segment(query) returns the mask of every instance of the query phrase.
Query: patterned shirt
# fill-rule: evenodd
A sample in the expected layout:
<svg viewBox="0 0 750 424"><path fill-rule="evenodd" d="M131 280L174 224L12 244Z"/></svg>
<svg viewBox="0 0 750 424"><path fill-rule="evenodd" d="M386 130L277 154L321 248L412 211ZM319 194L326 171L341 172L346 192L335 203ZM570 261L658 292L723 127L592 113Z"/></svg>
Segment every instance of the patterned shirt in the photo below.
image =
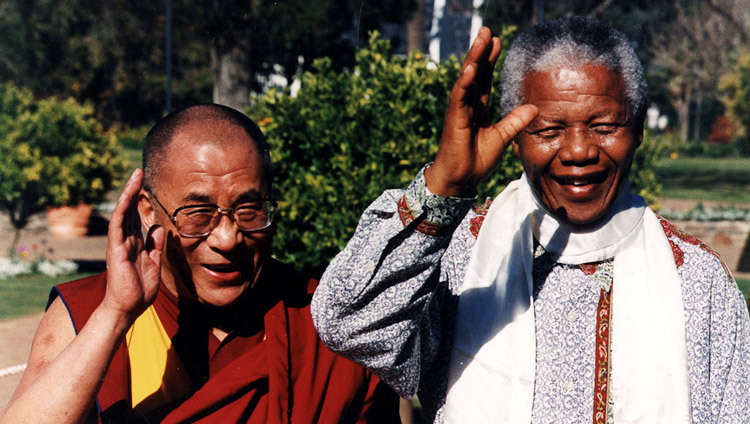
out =
<svg viewBox="0 0 750 424"><path fill-rule="evenodd" d="M365 212L352 239L326 270L312 302L313 318L321 338L333 350L372 369L405 398L418 394L428 419L442 424L458 294L488 204L472 209L473 199L445 198L428 192L421 172L407 190L389 190L376 199ZM609 402L606 388L617 367L596 353L608 351L608 339L600 337L602 326L608 326L608 302L610 291L618 289L612 284L612 260L579 266L554 263L542 250L536 252L533 268L537 351L532 421L540 423L565 423L606 422ZM744 299L720 258L708 246L661 220L673 252L682 284L692 416L694 423L750 423L750 319Z"/></svg>

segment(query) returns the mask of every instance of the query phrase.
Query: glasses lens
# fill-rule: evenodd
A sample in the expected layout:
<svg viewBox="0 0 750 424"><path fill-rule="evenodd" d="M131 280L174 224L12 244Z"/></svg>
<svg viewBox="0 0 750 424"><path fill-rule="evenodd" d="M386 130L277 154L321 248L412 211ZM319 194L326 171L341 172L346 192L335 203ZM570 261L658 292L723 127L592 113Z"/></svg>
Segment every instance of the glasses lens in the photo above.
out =
<svg viewBox="0 0 750 424"><path fill-rule="evenodd" d="M268 227L271 223L273 219L274 206L271 201L257 201L239 204L235 208L234 219L240 229L244 231L252 231L262 229Z"/></svg>
<svg viewBox="0 0 750 424"><path fill-rule="evenodd" d="M179 211L175 217L178 230L181 234L189 236L195 236L208 234L212 229L214 220L217 212L217 208L209 206L190 206Z"/></svg>

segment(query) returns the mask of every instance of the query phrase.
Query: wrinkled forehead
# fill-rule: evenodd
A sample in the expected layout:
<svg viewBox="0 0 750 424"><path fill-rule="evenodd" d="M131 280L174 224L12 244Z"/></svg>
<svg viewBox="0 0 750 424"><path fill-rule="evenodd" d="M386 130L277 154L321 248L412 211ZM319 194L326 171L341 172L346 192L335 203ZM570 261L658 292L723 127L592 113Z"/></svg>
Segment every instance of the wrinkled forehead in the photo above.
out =
<svg viewBox="0 0 750 424"><path fill-rule="evenodd" d="M562 97L569 96L571 101L575 101L577 96L586 94L601 95L605 94L610 97L616 97L622 101L626 101L626 88L622 74L599 64L586 64L579 66L564 66L548 68L542 71L536 71L528 73L524 76L521 86L523 101L528 102L532 97L538 99L540 95Z"/></svg>
<svg viewBox="0 0 750 424"><path fill-rule="evenodd" d="M155 185L157 190L165 184L174 189L181 185L192 184L194 174L215 177L237 175L251 176L261 186L265 186L263 161L254 142L242 127L223 121L202 121L186 124L175 133L160 159Z"/></svg>

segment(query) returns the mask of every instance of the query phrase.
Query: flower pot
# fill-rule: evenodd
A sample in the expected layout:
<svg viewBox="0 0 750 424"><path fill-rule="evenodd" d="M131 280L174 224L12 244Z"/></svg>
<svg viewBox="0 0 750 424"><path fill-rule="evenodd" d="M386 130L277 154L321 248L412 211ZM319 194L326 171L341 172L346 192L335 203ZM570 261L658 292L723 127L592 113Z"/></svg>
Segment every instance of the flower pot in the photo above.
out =
<svg viewBox="0 0 750 424"><path fill-rule="evenodd" d="M49 207L46 211L49 225L49 229L53 236L60 238L73 238L82 237L87 234L89 221L93 210L92 205L82 203L76 206Z"/></svg>

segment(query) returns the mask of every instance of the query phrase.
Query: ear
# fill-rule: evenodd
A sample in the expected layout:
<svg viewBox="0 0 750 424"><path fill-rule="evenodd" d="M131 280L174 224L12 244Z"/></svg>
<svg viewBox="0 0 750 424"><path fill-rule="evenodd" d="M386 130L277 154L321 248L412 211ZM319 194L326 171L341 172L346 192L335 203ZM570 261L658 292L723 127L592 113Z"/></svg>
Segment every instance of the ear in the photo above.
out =
<svg viewBox="0 0 750 424"><path fill-rule="evenodd" d="M644 129L645 119L642 119L634 125L633 129L634 133L635 141L636 141L635 148L637 148L642 144L644 133Z"/></svg>
<svg viewBox="0 0 750 424"><path fill-rule="evenodd" d="M150 194L145 190L141 190L138 195L138 200L137 207L140 217L142 223L145 228L151 228L156 222L156 211L153 204Z"/></svg>

